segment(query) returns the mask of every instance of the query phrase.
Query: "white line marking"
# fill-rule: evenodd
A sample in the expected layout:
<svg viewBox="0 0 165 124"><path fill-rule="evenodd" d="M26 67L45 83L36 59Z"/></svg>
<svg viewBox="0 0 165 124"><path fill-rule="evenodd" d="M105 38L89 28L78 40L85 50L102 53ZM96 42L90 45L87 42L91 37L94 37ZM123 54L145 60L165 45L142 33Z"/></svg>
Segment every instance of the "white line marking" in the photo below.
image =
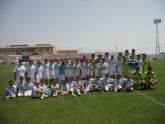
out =
<svg viewBox="0 0 165 124"><path fill-rule="evenodd" d="M158 101L142 93L138 91L135 91L135 92L144 97L150 100L154 103L163 107L165 107L165 104Z"/></svg>

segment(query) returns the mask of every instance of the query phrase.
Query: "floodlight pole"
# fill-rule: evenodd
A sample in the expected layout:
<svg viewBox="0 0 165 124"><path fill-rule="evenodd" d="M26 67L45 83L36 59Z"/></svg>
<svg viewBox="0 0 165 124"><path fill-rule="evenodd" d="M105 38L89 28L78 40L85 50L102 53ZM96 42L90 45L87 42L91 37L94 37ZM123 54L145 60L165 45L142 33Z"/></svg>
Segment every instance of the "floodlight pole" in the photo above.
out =
<svg viewBox="0 0 165 124"><path fill-rule="evenodd" d="M161 23L161 19L155 19L154 22L155 25L156 23L156 54L159 54L160 52L159 38L159 33L158 24Z"/></svg>

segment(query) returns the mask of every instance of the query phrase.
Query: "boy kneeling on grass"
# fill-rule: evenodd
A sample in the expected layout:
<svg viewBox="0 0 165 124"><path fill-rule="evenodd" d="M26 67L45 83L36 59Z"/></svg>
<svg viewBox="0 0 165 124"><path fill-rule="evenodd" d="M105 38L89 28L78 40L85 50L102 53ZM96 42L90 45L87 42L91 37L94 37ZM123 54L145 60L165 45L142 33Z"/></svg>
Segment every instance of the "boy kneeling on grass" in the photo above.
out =
<svg viewBox="0 0 165 124"><path fill-rule="evenodd" d="M9 84L5 90L5 98L7 99L11 99L9 98L13 99L16 98L16 86L15 86L13 81L11 80L10 79Z"/></svg>
<svg viewBox="0 0 165 124"><path fill-rule="evenodd" d="M51 85L52 91L52 95L53 97L57 97L60 91L59 92L59 87L58 80L54 80Z"/></svg>
<svg viewBox="0 0 165 124"><path fill-rule="evenodd" d="M148 68L148 71L145 72L144 77L147 89L148 88L150 88L150 86L154 86L157 82L155 72L152 71L152 67L150 65Z"/></svg>
<svg viewBox="0 0 165 124"><path fill-rule="evenodd" d="M133 80L131 79L131 75L130 74L126 77L128 78L124 80L124 90L127 92L132 92L134 90L133 87Z"/></svg>
<svg viewBox="0 0 165 124"><path fill-rule="evenodd" d="M132 74L132 78L134 83L134 88L137 89L138 89L142 87L145 89L146 87L145 81L144 80L142 72L140 72L140 68L138 65L136 68L136 71Z"/></svg>

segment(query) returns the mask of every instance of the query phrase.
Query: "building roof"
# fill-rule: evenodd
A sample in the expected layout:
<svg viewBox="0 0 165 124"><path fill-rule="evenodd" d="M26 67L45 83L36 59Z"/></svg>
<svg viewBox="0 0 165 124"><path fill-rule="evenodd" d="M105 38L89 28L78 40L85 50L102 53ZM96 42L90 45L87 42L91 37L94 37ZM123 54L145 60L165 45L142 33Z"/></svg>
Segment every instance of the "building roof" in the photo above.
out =
<svg viewBox="0 0 165 124"><path fill-rule="evenodd" d="M0 47L1 48L8 49L12 49L15 48L13 49L20 48L46 48L55 47L53 45L47 44L36 44L35 46L21 45L12 45L5 47Z"/></svg>

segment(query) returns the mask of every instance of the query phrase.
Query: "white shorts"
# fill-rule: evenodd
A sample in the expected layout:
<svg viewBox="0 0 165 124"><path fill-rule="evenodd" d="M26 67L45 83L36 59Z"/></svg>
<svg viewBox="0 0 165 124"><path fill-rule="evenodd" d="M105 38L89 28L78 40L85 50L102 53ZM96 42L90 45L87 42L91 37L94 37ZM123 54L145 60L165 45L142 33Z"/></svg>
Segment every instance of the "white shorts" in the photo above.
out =
<svg viewBox="0 0 165 124"><path fill-rule="evenodd" d="M85 92L93 91L92 90L92 84L89 85L85 87Z"/></svg>
<svg viewBox="0 0 165 124"><path fill-rule="evenodd" d="M122 86L120 85L116 85L115 84L114 91L118 91L117 90L122 88Z"/></svg>
<svg viewBox="0 0 165 124"><path fill-rule="evenodd" d="M22 92L18 92L17 96L24 96L24 93Z"/></svg>
<svg viewBox="0 0 165 124"><path fill-rule="evenodd" d="M31 96L32 94L32 90L27 90L26 92L25 90L24 96Z"/></svg>
<svg viewBox="0 0 165 124"><path fill-rule="evenodd" d="M104 90L107 92L111 90L112 92L113 84L108 84L104 86Z"/></svg>

